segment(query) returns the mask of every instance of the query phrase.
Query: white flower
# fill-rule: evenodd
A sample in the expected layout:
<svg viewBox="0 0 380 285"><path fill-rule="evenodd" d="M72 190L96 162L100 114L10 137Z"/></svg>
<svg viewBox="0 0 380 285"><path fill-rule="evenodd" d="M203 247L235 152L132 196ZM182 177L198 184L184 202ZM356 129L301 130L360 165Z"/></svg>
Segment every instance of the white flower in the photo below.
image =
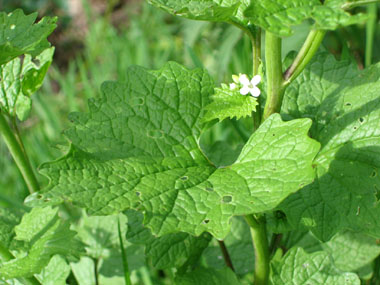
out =
<svg viewBox="0 0 380 285"><path fill-rule="evenodd" d="M249 77L245 74L243 74L239 76L239 81L243 86L240 90L240 94L245 95L247 95L249 92L253 97L257 97L259 96L261 92L259 88L255 85L258 85L259 84L261 80L261 76L259 75L255 75L250 82Z"/></svg>
<svg viewBox="0 0 380 285"><path fill-rule="evenodd" d="M238 86L234 83L230 83L229 88L230 86L230 90L235 90L237 87Z"/></svg>

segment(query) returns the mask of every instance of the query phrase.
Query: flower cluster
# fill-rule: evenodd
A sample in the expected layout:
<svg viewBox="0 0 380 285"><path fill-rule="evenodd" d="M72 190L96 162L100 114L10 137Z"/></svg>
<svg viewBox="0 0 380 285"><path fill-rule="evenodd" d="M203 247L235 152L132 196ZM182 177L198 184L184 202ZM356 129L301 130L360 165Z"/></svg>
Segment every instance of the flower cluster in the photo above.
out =
<svg viewBox="0 0 380 285"><path fill-rule="evenodd" d="M231 76L234 82L230 84L230 90L235 90L239 89L240 94L242 95L246 95L250 93L253 97L258 97L261 93L260 89L256 86L261 82L261 76L259 75L255 75L250 81L246 74L239 74L239 76L235 75Z"/></svg>

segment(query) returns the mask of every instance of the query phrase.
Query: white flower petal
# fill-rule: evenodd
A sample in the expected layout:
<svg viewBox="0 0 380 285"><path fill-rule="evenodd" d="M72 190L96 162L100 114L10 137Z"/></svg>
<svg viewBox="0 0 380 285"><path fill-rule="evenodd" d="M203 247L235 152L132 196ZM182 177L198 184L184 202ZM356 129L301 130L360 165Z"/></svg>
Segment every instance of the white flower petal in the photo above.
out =
<svg viewBox="0 0 380 285"><path fill-rule="evenodd" d="M258 87L254 87L249 90L250 94L254 97L259 97L260 93L261 95L261 91Z"/></svg>
<svg viewBox="0 0 380 285"><path fill-rule="evenodd" d="M256 75L252 78L251 83L251 84L255 86L261 82L261 77L260 75Z"/></svg>
<svg viewBox="0 0 380 285"><path fill-rule="evenodd" d="M250 88L247 86L243 86L240 90L240 94L242 95L246 95L250 92Z"/></svg>
<svg viewBox="0 0 380 285"><path fill-rule="evenodd" d="M230 83L229 88L230 86L230 90L235 90L237 86L235 83Z"/></svg>
<svg viewBox="0 0 380 285"><path fill-rule="evenodd" d="M239 76L239 82L244 85L249 85L250 83L249 79L246 74L243 74Z"/></svg>

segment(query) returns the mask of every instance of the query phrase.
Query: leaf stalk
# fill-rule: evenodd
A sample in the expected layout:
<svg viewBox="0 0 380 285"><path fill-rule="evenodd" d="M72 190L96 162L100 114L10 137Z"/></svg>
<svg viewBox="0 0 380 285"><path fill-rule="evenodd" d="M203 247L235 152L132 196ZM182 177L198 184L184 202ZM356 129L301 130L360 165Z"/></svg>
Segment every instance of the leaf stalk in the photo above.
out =
<svg viewBox="0 0 380 285"><path fill-rule="evenodd" d="M118 219L118 233L119 243L121 251L123 267L125 284L128 285L132 285L130 277L129 268L126 252L123 241L122 236L120 224L120 219Z"/></svg>
<svg viewBox="0 0 380 285"><path fill-rule="evenodd" d="M283 84L285 88L303 71L306 66L311 60L319 48L321 44L326 33L326 31L322 30L314 30L316 29L310 31L302 47L296 57L294 61L289 68L285 71L284 76L284 80Z"/></svg>
<svg viewBox="0 0 380 285"><path fill-rule="evenodd" d="M252 47L252 58L253 62L252 71L253 75L255 75L259 74L259 70L261 63L261 29L258 27L249 24L247 33L251 41ZM256 107L256 111L252 112L254 130L257 130L259 128L261 121L261 106L260 108L261 103L260 96L258 99L258 104Z"/></svg>
<svg viewBox="0 0 380 285"><path fill-rule="evenodd" d="M373 51L375 33L376 29L377 15L377 3L373 3L367 6L367 11L369 18L367 22L366 23L366 38L365 57L365 67L368 67L371 63Z"/></svg>
<svg viewBox="0 0 380 285"><path fill-rule="evenodd" d="M218 240L218 243L223 255L224 260L227 267L228 267L233 271L235 271L233 266L232 261L226 246L224 242L225 241Z"/></svg>
<svg viewBox="0 0 380 285"><path fill-rule="evenodd" d="M18 141L15 135L12 131L9 125L2 112L0 110L0 131L6 144L22 175L24 179L29 191L31 194L39 190L39 185L28 158L24 153L22 147Z"/></svg>

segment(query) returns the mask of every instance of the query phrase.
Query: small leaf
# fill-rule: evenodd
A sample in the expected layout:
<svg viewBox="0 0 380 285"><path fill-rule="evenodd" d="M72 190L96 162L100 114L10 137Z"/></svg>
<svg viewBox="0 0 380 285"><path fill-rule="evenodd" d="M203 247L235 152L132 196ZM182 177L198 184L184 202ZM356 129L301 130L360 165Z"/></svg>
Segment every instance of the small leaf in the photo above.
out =
<svg viewBox="0 0 380 285"><path fill-rule="evenodd" d="M4 208L0 207L0 244L6 248L9 248L13 239L14 239L15 233L14 228L20 221L19 213L16 212L9 209Z"/></svg>
<svg viewBox="0 0 380 285"><path fill-rule="evenodd" d="M221 270L217 270L210 268L199 268L189 273L176 277L175 284L180 285L192 285L197 284L218 285L238 285L240 284L235 274L229 268L225 268Z"/></svg>
<svg viewBox="0 0 380 285"><path fill-rule="evenodd" d="M337 284L358 285L360 284L360 280L356 274L352 273L341 272L333 266L327 253L321 251L310 254L308 254L301 248L294 247L288 251L284 257L279 261L273 260L271 264L272 271L271 274L271 279L274 284L295 284L293 285L304 284L316 285L323 284Z"/></svg>
<svg viewBox="0 0 380 285"><path fill-rule="evenodd" d="M41 273L37 275L38 280L40 280L42 285L66 285L66 280L68 277L70 273L70 267L67 263L64 258L59 255L55 255L50 261L48 265L43 269Z"/></svg>
<svg viewBox="0 0 380 285"><path fill-rule="evenodd" d="M18 117L20 121L24 121L25 120L29 117L32 106L32 100L28 97L21 94L17 97L15 108L17 117Z"/></svg>
<svg viewBox="0 0 380 285"><path fill-rule="evenodd" d="M240 94L235 94L240 92L238 92L226 89L216 88L215 93L212 97L213 102L204 108L208 111L207 112L202 121L210 121L216 119L221 121L227 118L234 118L239 119L244 117L251 116L253 111L256 111L256 107L258 104L257 99L253 97L248 95L244 96Z"/></svg>
<svg viewBox="0 0 380 285"><path fill-rule="evenodd" d="M111 249L119 249L119 242L117 229L118 223L118 218L120 219L122 232L126 232L126 224L127 220L124 214L118 214L120 215L102 216L84 216L81 224L75 227L75 228L78 233L78 237L82 242L86 244L86 250L88 255L94 259L105 258L109 256Z"/></svg>
<svg viewBox="0 0 380 285"><path fill-rule="evenodd" d="M39 22L34 24L37 17L37 12L26 16L21 9L18 9L8 14L4 12L0 12L0 66L23 54L28 54L37 55L43 50L50 46L46 39L52 32L55 29L57 18L44 17Z"/></svg>
<svg viewBox="0 0 380 285"><path fill-rule="evenodd" d="M31 107L31 102L30 95L32 94L40 88L47 71L51 63L54 52L54 48L50 48L45 50L33 59L31 55L25 55L24 59L16 58L6 64L0 66L0 108L11 116L16 116L21 120L25 120L29 115Z"/></svg>
<svg viewBox="0 0 380 285"><path fill-rule="evenodd" d="M82 257L78 262L70 264L71 268L76 280L78 281L79 285L94 284L96 284L95 275L95 267L94 260L88 257Z"/></svg>
<svg viewBox="0 0 380 285"><path fill-rule="evenodd" d="M40 54L33 58L32 56L27 54L24 59L22 66L22 71L20 77L22 78L21 83L22 81L22 93L26 96L30 96L38 90L41 86L47 72L52 62L55 48L50 48L45 50Z"/></svg>
<svg viewBox="0 0 380 285"><path fill-rule="evenodd" d="M24 277L29 277L41 272L44 267L47 266L51 258L56 254L60 254L64 256L78 256L83 250L82 244L74 237L76 233L69 229L69 224L61 221L57 215L57 210L48 207L46 208L34 208L31 212L24 215L22 221L15 229L16 235L16 240L21 240L26 242L27 248L25 254L19 254L18 257L7 262L2 263L0 267L0 275L5 279Z"/></svg>

